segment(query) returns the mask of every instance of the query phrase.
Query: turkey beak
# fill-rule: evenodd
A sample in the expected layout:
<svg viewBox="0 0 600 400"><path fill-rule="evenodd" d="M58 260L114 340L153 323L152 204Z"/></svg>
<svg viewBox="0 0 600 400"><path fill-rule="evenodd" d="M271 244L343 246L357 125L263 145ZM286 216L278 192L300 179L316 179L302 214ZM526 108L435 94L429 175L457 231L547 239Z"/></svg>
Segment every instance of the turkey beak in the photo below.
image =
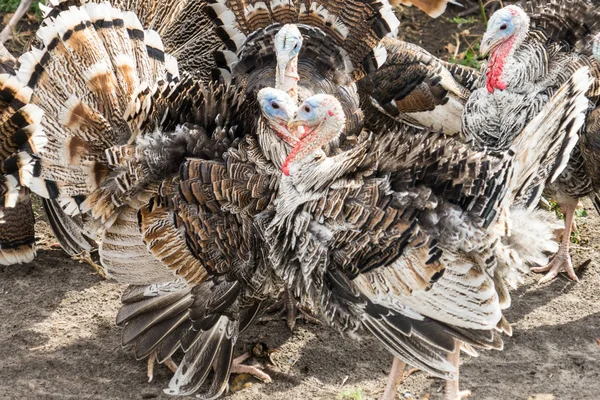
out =
<svg viewBox="0 0 600 400"><path fill-rule="evenodd" d="M304 121L298 118L297 114L295 113L293 118L288 121L287 125L288 131L297 133L299 137L303 136L305 130L304 125Z"/></svg>
<svg viewBox="0 0 600 400"><path fill-rule="evenodd" d="M480 49L480 55L482 56L486 56L490 53L496 48L499 43L498 42L495 38L493 34L490 34L486 32L483 37L481 42Z"/></svg>
<svg viewBox="0 0 600 400"><path fill-rule="evenodd" d="M288 121L287 126L288 129L291 133L291 131L295 131L302 125L300 120L297 119L297 114L294 114L293 118Z"/></svg>

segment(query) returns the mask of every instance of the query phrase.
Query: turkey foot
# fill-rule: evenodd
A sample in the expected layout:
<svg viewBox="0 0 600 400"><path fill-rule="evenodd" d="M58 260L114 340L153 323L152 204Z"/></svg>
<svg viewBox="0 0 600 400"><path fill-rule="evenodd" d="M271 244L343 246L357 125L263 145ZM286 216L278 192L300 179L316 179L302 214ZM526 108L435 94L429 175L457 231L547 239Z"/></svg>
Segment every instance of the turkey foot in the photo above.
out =
<svg viewBox="0 0 600 400"><path fill-rule="evenodd" d="M448 353L447 359L455 366L457 371L455 380L447 380L445 386L445 395L444 400L461 400L470 396L471 396L471 391L467 390L461 391L459 389L459 371L460 349L461 347L460 342L456 341L456 348L454 352Z"/></svg>
<svg viewBox="0 0 600 400"><path fill-rule="evenodd" d="M406 365L407 364L396 357L394 357L392 368L388 377L386 388L381 400L394 400L396 397L398 388L401 383L414 372L419 371L416 367L405 372Z"/></svg>
<svg viewBox="0 0 600 400"><path fill-rule="evenodd" d="M95 263L91 256L91 254L85 250L80 253L74 255L70 258L81 263L85 263L91 266L98 275L103 279L108 280L109 278L102 266Z"/></svg>
<svg viewBox="0 0 600 400"><path fill-rule="evenodd" d="M548 272L538 283L541 284L548 282L555 278L559 272L565 271L572 280L579 282L577 275L575 274L571 259L569 252L570 239L574 216L577 205L577 200L569 201L561 206L565 215L565 228L560 248L549 264L544 267L531 268L532 271L537 273Z"/></svg>
<svg viewBox="0 0 600 400"><path fill-rule="evenodd" d="M247 374L251 375L260 380L266 383L271 383L272 381L271 377L259 368L257 367L241 364L250 357L250 353L246 353L232 360L231 373L240 374Z"/></svg>
<svg viewBox="0 0 600 400"><path fill-rule="evenodd" d="M293 330L298 319L303 319L309 323L318 324L322 322L313 315L312 311L307 307L300 304L291 293L289 289L286 288L282 299L266 309L265 314L272 314L261 318L260 321L269 321L278 320L284 317L290 330Z"/></svg>
<svg viewBox="0 0 600 400"><path fill-rule="evenodd" d="M150 355L148 359L147 370L148 382L152 382L153 378L153 374L155 363L156 365L157 357L156 351L155 349ZM174 373L176 372L178 367L176 363L170 358L169 358L164 361L164 365L166 366Z"/></svg>

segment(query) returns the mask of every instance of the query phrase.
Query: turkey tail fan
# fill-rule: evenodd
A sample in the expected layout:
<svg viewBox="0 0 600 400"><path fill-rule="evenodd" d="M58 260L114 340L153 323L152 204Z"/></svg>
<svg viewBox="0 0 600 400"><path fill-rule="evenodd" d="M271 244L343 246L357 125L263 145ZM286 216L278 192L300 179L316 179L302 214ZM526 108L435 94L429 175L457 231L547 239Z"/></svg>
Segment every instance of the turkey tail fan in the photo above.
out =
<svg viewBox="0 0 600 400"><path fill-rule="evenodd" d="M564 41L568 43L572 46L580 47L588 40L587 38L594 29L597 28L600 21L600 14L596 6L590 0L522 0L521 5L525 11L530 16L531 24L531 28L543 31L545 35L559 42Z"/></svg>
<svg viewBox="0 0 600 400"><path fill-rule="evenodd" d="M52 231L55 237L58 241L64 251L71 256L79 254L85 251L89 252L93 251L96 246L91 237L86 236L84 224L81 216L70 216L65 213L56 200L42 199L43 207Z"/></svg>
<svg viewBox="0 0 600 400"><path fill-rule="evenodd" d="M219 66L230 70L237 59L244 44L263 29L274 24L298 24L318 28L327 35L346 52L353 66L353 79L358 80L367 72L374 70L383 64L387 55L384 47L380 45L380 40L397 29L399 22L387 0L313 1L287 1L277 0L269 2L257 1L250 2L235 0L213 0L205 10L217 26L216 30L225 47L216 55L225 63Z"/></svg>
<svg viewBox="0 0 600 400"><path fill-rule="evenodd" d="M30 103L32 92L27 86L20 82L16 76L9 74L0 74L0 131L2 135L0 139L0 156L3 161L0 165L0 194L3 200L0 208L13 207L18 199L20 186L29 186L36 161L31 154L41 151L46 144L47 140L42 129L43 110L34 104Z"/></svg>
<svg viewBox="0 0 600 400"><path fill-rule="evenodd" d="M390 0L390 4L393 6L401 5L410 6L414 5L427 14L432 18L436 18L445 12L448 3L457 5L462 6L459 2L452 0Z"/></svg>
<svg viewBox="0 0 600 400"><path fill-rule="evenodd" d="M570 154L579 139L578 134L585 122L589 102L585 95L592 83L588 67L583 67L573 74L570 79L561 86L542 110L524 129L515 139L511 148L514 162L514 171L509 186L513 196L507 196L506 200L517 205L521 204L529 208L535 207L539 201L546 182L552 182L557 178L566 166L570 158Z"/></svg>
<svg viewBox="0 0 600 400"><path fill-rule="evenodd" d="M92 201L102 202L103 196L89 197L100 189L113 192L120 187L108 179L112 169L105 160L105 151L134 139L133 133L124 117L131 98L156 91L159 85L164 85L167 68L164 62L165 57L159 38L155 33L143 31L135 15L113 8L107 3L90 3L80 8L72 7L57 14L55 18L47 19L37 33L43 44L42 49L35 49L21 56L17 79L32 95L32 101L44 110L42 125L47 146L30 152L36 154L35 166L27 178L32 190L45 198L58 199L66 214L75 215L82 209L90 210L104 219L111 213ZM101 188L111 184L117 188ZM120 203L115 197L116 206Z"/></svg>
<svg viewBox="0 0 600 400"><path fill-rule="evenodd" d="M35 219L32 206L29 188L21 188L18 195L17 201L14 207L4 208L2 218L3 222L0 225L0 265L7 265L20 264L30 262L34 259L36 254L35 239Z"/></svg>

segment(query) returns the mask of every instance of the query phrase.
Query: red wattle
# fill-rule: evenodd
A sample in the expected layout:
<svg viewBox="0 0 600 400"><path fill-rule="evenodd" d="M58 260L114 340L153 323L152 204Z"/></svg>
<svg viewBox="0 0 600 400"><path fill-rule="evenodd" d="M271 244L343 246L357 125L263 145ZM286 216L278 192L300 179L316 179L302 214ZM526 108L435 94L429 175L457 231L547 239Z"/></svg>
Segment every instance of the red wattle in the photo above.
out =
<svg viewBox="0 0 600 400"><path fill-rule="evenodd" d="M513 36L494 51L491 56L487 67L486 74L487 80L486 87L489 93L493 93L495 89L504 90L507 88L507 84L501 79L506 61L515 40L515 37Z"/></svg>
<svg viewBox="0 0 600 400"><path fill-rule="evenodd" d="M286 158L286 160L282 167L282 171L285 176L289 176L290 173L288 164L288 160Z"/></svg>

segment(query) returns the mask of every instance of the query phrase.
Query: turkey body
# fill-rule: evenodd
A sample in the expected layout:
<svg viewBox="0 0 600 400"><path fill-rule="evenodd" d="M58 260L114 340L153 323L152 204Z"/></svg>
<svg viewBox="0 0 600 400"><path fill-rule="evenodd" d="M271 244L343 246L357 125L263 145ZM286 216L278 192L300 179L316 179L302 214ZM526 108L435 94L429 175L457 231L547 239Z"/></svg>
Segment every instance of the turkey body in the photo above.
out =
<svg viewBox="0 0 600 400"><path fill-rule="evenodd" d="M598 79L600 75L600 67L594 58L577 48L590 40L590 27L599 19L590 2L579 1L567 6L560 1L537 1L525 4L525 10L515 5L498 11L496 18L491 20L481 46L493 51L480 82L480 88L473 92L466 105L463 120L464 136L477 146L493 149L505 149L512 144L515 136L547 103L558 87L566 81L576 68L584 66L589 68L596 81L587 93L591 109L595 108L598 100ZM551 280L563 267L571 277L577 281L568 252L568 244L573 216L579 198L594 195L595 191L585 165L596 163L589 156L587 160L583 157L585 138L577 148L571 153L571 161L560 177L546 188L546 194L559 202L566 216L567 228L560 251L548 267L535 268L535 272L550 271L542 281ZM582 138L590 134L585 128L581 133Z"/></svg>

